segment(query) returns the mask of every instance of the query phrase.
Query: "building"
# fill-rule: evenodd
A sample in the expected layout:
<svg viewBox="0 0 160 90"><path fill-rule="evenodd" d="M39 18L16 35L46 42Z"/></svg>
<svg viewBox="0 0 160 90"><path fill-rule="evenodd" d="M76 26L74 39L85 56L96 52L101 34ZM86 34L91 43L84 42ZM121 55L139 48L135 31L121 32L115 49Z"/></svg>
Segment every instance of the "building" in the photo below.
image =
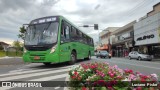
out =
<svg viewBox="0 0 160 90"><path fill-rule="evenodd" d="M120 27L109 27L107 28L100 33L100 38L101 44L109 44L109 42L110 34L119 28Z"/></svg>
<svg viewBox="0 0 160 90"><path fill-rule="evenodd" d="M124 26L120 28L113 32L110 39L112 47L112 56L119 57L123 57L128 56L128 53L132 50L133 46L133 41L134 37L133 39L134 33L133 26L136 22L137 21L133 21Z"/></svg>
<svg viewBox="0 0 160 90"><path fill-rule="evenodd" d="M157 3L157 4L153 6L153 10L147 13L148 14L134 25L134 37L135 47L136 45L135 50L137 50L147 54L152 55L156 58L160 58L160 3Z"/></svg>
<svg viewBox="0 0 160 90"><path fill-rule="evenodd" d="M160 12L160 2L158 3L153 6L153 10L147 13L147 17L151 16L159 12Z"/></svg>
<svg viewBox="0 0 160 90"><path fill-rule="evenodd" d="M0 42L0 46L2 46L5 52L6 50L7 52L7 49L10 45L4 42Z"/></svg>
<svg viewBox="0 0 160 90"><path fill-rule="evenodd" d="M100 33L99 37L100 35L100 43L101 43L99 47L96 49L101 50L105 50L110 51L109 47L110 48L109 44L110 46L110 37L111 33L118 29L120 27L109 27L105 29Z"/></svg>

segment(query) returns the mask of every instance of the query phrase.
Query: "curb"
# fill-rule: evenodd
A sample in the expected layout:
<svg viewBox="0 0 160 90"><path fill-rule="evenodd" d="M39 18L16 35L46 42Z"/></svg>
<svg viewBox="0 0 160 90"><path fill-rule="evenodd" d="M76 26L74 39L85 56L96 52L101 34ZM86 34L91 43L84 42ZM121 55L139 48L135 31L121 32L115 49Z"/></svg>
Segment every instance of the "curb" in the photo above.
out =
<svg viewBox="0 0 160 90"><path fill-rule="evenodd" d="M4 59L15 58L23 58L21 57L10 57L6 56L4 57L0 57L0 59Z"/></svg>

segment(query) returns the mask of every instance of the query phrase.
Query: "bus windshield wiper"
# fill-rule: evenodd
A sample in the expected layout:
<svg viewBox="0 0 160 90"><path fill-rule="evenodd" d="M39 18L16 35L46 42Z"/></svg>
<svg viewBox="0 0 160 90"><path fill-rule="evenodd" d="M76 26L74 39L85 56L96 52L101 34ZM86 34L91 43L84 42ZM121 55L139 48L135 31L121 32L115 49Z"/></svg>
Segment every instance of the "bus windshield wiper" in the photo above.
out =
<svg viewBox="0 0 160 90"><path fill-rule="evenodd" d="M47 25L48 26L44 28L44 30L48 30L48 29L52 22L48 22L50 23Z"/></svg>

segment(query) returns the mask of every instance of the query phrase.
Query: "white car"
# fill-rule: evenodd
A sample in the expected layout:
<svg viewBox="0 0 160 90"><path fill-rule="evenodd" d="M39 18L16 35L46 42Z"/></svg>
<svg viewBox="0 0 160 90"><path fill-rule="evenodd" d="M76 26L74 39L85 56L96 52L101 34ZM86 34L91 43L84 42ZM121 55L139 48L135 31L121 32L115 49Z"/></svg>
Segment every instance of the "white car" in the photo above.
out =
<svg viewBox="0 0 160 90"><path fill-rule="evenodd" d="M133 52L130 52L128 56L130 60L133 59L142 60L146 60L151 61L152 59L152 57L150 55L144 54L140 52L136 51L131 51Z"/></svg>

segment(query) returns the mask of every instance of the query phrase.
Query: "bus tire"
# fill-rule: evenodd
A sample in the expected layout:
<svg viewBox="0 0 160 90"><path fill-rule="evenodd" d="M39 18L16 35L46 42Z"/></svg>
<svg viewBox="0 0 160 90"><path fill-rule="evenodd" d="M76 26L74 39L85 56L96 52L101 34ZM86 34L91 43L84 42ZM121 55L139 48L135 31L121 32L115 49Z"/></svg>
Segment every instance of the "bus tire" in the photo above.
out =
<svg viewBox="0 0 160 90"><path fill-rule="evenodd" d="M76 60L76 54L77 53L73 52L71 54L71 60L69 62L70 66L71 65L75 64Z"/></svg>
<svg viewBox="0 0 160 90"><path fill-rule="evenodd" d="M90 60L91 60L91 54L89 50L88 57L85 59Z"/></svg>
<svg viewBox="0 0 160 90"><path fill-rule="evenodd" d="M42 63L46 66L48 66L52 64L48 62L49 63Z"/></svg>

